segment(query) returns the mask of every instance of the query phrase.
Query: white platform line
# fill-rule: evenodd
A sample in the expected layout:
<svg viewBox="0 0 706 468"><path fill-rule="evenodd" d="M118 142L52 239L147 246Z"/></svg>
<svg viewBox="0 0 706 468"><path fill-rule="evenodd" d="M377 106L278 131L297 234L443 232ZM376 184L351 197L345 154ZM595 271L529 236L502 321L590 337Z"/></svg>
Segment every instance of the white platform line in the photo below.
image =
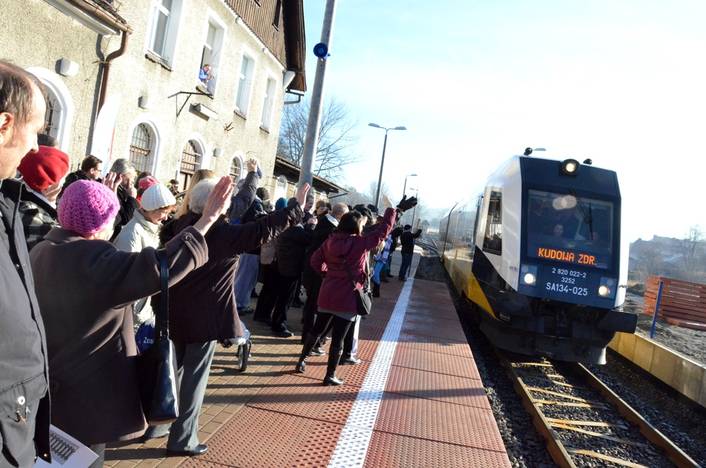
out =
<svg viewBox="0 0 706 468"><path fill-rule="evenodd" d="M340 435L335 449L328 466L334 468L344 467L349 468L362 467L365 461L379 409L383 396L411 293L418 262L413 262L409 278L405 283L401 291L367 374Z"/></svg>

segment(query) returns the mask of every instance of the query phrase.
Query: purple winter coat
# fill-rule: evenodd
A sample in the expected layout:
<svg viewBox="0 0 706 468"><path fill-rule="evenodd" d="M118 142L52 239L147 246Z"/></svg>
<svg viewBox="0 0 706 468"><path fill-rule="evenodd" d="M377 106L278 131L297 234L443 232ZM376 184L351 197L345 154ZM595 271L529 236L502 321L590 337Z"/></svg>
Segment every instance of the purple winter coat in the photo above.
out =
<svg viewBox="0 0 706 468"><path fill-rule="evenodd" d="M368 232L361 236L335 232L313 253L310 263L314 271L324 276L318 298L318 309L334 312L340 312L348 316L356 313L356 300L348 271L352 274L356 289L362 288L366 280L365 265L369 252L388 236L395 221L397 211L393 208L388 208L385 212L383 220Z"/></svg>

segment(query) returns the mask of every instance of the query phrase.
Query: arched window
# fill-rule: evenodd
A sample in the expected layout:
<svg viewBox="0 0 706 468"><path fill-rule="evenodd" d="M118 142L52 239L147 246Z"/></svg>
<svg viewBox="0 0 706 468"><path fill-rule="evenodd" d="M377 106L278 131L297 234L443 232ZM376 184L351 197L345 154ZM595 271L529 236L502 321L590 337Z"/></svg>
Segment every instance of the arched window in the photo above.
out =
<svg viewBox="0 0 706 468"><path fill-rule="evenodd" d="M45 120L45 133L59 140L60 136L61 114L62 109L60 104L52 90L47 87L47 94Z"/></svg>
<svg viewBox="0 0 706 468"><path fill-rule="evenodd" d="M64 151L68 151L70 147L74 110L74 104L70 93L61 76L49 70L39 67L31 67L26 70L35 75L42 83L46 91L47 98L46 103L47 107L45 115L45 132L55 138L58 142L60 148Z"/></svg>
<svg viewBox="0 0 706 468"><path fill-rule="evenodd" d="M129 154L130 161L134 166L138 173L145 172L150 172L153 170L154 156L154 137L151 130L146 124L143 123L136 126L133 131Z"/></svg>
<svg viewBox="0 0 706 468"><path fill-rule="evenodd" d="M241 178L242 174L242 163L239 157L234 157L232 161L230 171L230 175L234 182L238 182Z"/></svg>
<svg viewBox="0 0 706 468"><path fill-rule="evenodd" d="M275 195L274 199L275 201L281 198L287 198L287 180L284 176L280 175L277 179L275 189Z"/></svg>
<svg viewBox="0 0 706 468"><path fill-rule="evenodd" d="M203 155L200 145L194 140L189 140L183 148L180 166L180 182L181 190L185 190L188 188L189 182L194 173L200 167Z"/></svg>

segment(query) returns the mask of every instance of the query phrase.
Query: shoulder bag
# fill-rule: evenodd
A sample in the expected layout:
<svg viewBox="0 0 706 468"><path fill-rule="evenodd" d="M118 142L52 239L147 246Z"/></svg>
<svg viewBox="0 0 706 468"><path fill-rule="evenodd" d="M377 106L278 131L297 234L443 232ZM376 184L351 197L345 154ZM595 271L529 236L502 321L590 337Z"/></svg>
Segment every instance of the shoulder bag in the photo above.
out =
<svg viewBox="0 0 706 468"><path fill-rule="evenodd" d="M356 302L356 313L361 316L366 316L370 314L372 307L372 296L368 286L367 277L361 288L357 288L354 276L353 276L350 265L347 262L348 255L352 252L355 245L353 245L343 260L344 267L352 284L353 289ZM366 266L367 264L367 257L366 259Z"/></svg>
<svg viewBox="0 0 706 468"><path fill-rule="evenodd" d="M146 420L150 425L167 424L175 421L179 414L178 405L178 397L176 385L176 363L174 346L169 337L169 308L168 287L169 271L165 251L158 251L157 255L160 263L160 274L161 292L159 298L159 307L155 312L155 342L146 351L138 356L138 377L142 407Z"/></svg>

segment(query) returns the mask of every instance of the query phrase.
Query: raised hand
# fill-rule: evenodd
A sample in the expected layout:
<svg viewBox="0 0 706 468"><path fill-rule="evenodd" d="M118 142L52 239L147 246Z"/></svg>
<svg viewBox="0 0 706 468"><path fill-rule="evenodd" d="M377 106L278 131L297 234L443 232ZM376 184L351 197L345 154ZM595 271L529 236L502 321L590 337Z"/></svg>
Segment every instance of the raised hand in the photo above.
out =
<svg viewBox="0 0 706 468"><path fill-rule="evenodd" d="M42 195L48 200L52 202L55 202L60 192L62 187L61 182L58 182L52 185L51 185L42 191Z"/></svg>
<svg viewBox="0 0 706 468"><path fill-rule="evenodd" d="M303 183L297 190L296 195L295 193L295 198L303 209L306 203L306 198L308 193L310 189L310 185L307 183Z"/></svg>
<svg viewBox="0 0 706 468"><path fill-rule="evenodd" d="M251 158L246 161L246 164L247 172L254 172L256 171L258 167L258 163L256 159L255 158Z"/></svg>
<svg viewBox="0 0 706 468"><path fill-rule="evenodd" d="M118 187L120 184L121 180L115 172L109 172L103 180L103 184L107 187L114 192L117 192Z"/></svg>
<svg viewBox="0 0 706 468"><path fill-rule="evenodd" d="M210 194L208 198L202 214L204 217L216 219L223 213L230 201L231 194L233 189L231 178L227 176L222 176Z"/></svg>
<svg viewBox="0 0 706 468"><path fill-rule="evenodd" d="M210 194L207 200L200 218L193 226L204 236L213 224L226 209L230 200L232 189L232 179L228 176L222 176L219 180Z"/></svg>
<svg viewBox="0 0 706 468"><path fill-rule="evenodd" d="M399 210L402 212L406 211L412 208L417 205L417 198L415 197L407 198L405 194L402 200L398 203L397 208Z"/></svg>

